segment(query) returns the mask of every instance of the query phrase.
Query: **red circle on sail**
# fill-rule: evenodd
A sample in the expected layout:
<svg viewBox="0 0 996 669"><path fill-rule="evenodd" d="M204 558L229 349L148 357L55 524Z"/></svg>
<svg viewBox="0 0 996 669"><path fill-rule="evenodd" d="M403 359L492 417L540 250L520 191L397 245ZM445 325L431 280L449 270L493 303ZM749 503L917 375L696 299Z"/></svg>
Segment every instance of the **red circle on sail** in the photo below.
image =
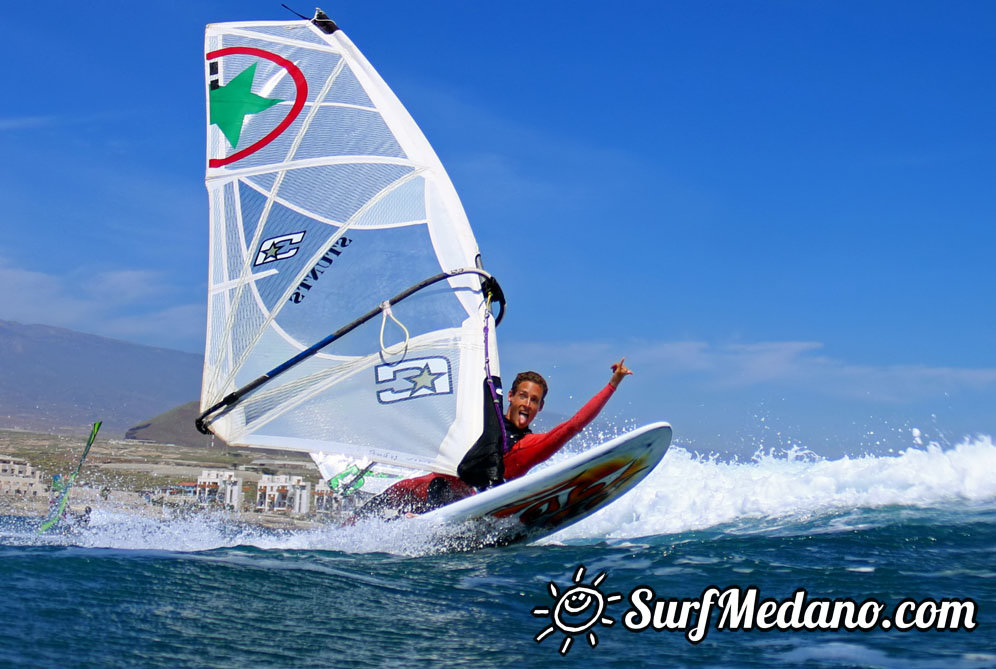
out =
<svg viewBox="0 0 996 669"><path fill-rule="evenodd" d="M301 70L292 62L276 54L258 48L237 46L225 48L210 52L205 55L206 60L212 60L229 55L247 55L254 56L271 61L287 70L295 84L296 90L296 96L291 109L281 122L265 136L251 145L224 158L217 158L209 159L208 165L213 168L228 165L256 152L274 140L294 121L304 107L308 91L306 79Z"/></svg>

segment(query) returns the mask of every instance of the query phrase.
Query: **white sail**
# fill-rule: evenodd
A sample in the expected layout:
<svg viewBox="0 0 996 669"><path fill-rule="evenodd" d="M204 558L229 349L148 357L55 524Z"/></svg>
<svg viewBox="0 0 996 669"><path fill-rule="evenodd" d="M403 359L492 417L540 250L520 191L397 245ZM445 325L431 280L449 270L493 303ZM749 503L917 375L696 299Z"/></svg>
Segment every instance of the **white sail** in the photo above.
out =
<svg viewBox="0 0 996 669"><path fill-rule="evenodd" d="M405 289L434 274L478 266L478 248L460 201L441 163L408 112L350 40L329 21L216 23L206 29L205 54L208 105L206 182L209 193L211 229L207 335L201 406L204 411ZM211 419L210 429L231 444L348 455L451 474L482 430L486 328L491 374L499 374L494 334L480 276L463 273L419 291L244 396Z"/></svg>

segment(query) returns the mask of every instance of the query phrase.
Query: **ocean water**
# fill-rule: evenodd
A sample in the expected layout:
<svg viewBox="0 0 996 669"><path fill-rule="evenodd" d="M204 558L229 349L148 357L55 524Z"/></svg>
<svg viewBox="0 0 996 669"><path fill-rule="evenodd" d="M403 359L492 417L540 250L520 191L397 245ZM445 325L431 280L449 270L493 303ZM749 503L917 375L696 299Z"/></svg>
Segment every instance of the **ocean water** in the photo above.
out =
<svg viewBox="0 0 996 669"><path fill-rule="evenodd" d="M915 445L898 454L829 460L796 451L758 456L750 462L724 462L675 447L644 483L604 510L536 544L458 553L441 551L421 538L417 522L403 521L294 532L260 530L219 514L155 519L96 507L89 527L76 533L38 537L33 521L0 515L0 575L4 583L0 618L0 666L65 667L106 666L224 667L536 666L545 666L794 667L996 667L996 447L987 436L948 446ZM789 602L804 588L798 611L818 600L880 603L886 619L906 599L925 625L936 625L944 599L972 605L955 629L885 629L855 630L759 629L765 614L755 609L754 629L719 629L725 611L714 602L698 636L696 612L654 622L636 607L637 598L652 612L656 602L699 602L712 585L728 606L748 600L751 590L791 616Z"/></svg>

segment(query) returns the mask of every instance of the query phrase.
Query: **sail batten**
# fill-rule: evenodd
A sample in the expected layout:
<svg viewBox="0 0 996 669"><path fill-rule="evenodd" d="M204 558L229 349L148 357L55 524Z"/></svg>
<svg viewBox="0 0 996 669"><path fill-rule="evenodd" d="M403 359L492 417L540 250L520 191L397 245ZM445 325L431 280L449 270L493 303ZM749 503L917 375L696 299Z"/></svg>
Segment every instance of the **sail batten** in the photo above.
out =
<svg viewBox="0 0 996 669"><path fill-rule="evenodd" d="M399 100L341 30L327 34L310 21L218 23L207 27L205 42L208 124L206 181L211 219L207 330L201 422L231 444L348 455L451 474L483 429L484 330L494 327L483 285L490 277L479 269L479 252L461 203L438 157ZM494 336L489 340L490 373L498 375ZM392 323L393 333L383 339L381 324Z"/></svg>

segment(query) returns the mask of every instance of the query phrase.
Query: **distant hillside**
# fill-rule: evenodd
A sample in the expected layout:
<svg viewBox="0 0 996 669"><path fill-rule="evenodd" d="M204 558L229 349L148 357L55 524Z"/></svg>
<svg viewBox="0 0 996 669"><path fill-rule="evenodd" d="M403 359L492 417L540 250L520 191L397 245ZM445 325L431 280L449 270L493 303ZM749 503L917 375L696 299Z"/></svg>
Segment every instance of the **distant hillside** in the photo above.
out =
<svg viewBox="0 0 996 669"><path fill-rule="evenodd" d="M199 397L202 356L173 350L146 346L44 325L25 325L0 319L0 427L60 433L77 433L88 429L89 424L97 420L103 420L102 435L120 437L130 428Z"/></svg>
<svg viewBox="0 0 996 669"><path fill-rule="evenodd" d="M143 440L166 444L176 444L195 447L219 447L227 445L221 439L200 433L194 426L194 420L200 412L198 401L192 401L165 412L127 430L124 438Z"/></svg>
<svg viewBox="0 0 996 669"><path fill-rule="evenodd" d="M101 433L104 437L122 437L197 447L218 446L221 441L199 433L192 424L200 408L195 400L200 394L202 356L178 351L141 345L44 325L25 325L0 319L0 428L32 430L58 434L81 434L89 431L89 425L98 419L104 422ZM551 411L539 413L532 428L539 433L550 429L568 417ZM599 419L588 429L597 431L603 427Z"/></svg>

